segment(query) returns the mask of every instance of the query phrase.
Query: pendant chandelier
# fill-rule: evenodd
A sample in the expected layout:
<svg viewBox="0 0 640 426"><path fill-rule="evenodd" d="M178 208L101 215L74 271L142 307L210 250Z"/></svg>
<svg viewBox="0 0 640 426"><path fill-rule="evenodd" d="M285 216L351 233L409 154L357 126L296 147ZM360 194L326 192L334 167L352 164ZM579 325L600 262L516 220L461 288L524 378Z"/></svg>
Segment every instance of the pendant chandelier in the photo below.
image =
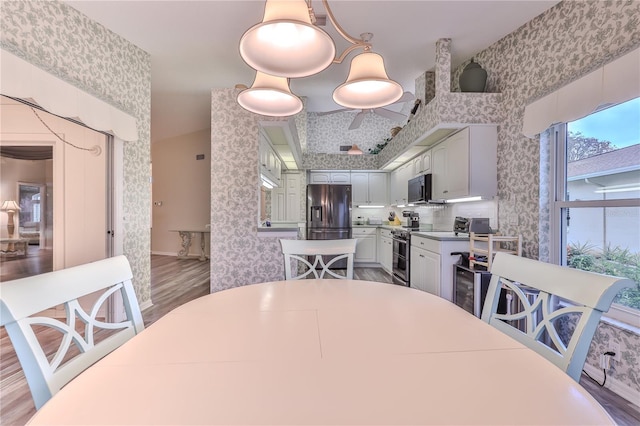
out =
<svg viewBox="0 0 640 426"><path fill-rule="evenodd" d="M340 35L352 45L336 58L335 44L330 36L315 24L315 16L310 0L266 0L263 21L247 30L241 38L239 47L241 58L257 72L253 85L238 95L238 103L249 111L268 116L282 116L293 115L302 109L302 101L290 91L288 79L309 76L319 73L333 63L342 63L349 53L360 48L364 51L353 58L347 80L332 92L334 101L344 107L358 109L378 108L395 102L403 95L403 88L387 76L382 56L371 51L371 33L364 33L357 39L347 34L337 22L326 0L322 1L330 21Z"/></svg>

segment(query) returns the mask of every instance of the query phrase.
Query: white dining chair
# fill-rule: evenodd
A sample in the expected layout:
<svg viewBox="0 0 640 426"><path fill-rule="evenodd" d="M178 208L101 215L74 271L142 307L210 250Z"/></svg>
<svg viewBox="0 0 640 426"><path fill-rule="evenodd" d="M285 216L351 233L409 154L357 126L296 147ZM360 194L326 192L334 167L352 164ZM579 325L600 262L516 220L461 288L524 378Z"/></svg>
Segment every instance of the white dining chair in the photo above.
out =
<svg viewBox="0 0 640 426"><path fill-rule="evenodd" d="M132 272L125 256L119 256L52 272L0 283L0 325L5 327L24 372L37 410L70 381L90 366L144 329L144 324L132 284ZM122 296L126 320L121 322L107 322L103 319L107 298L118 293ZM35 328L41 332L47 328L54 333L59 332L61 337L55 354L49 360L36 335ZM43 311L60 305L64 305L66 316L64 320L43 316ZM84 309L78 299L95 292L100 292L90 297L98 297L88 312ZM101 340L96 334L101 330L107 330L108 336Z"/></svg>
<svg viewBox="0 0 640 426"><path fill-rule="evenodd" d="M312 276L315 278L326 278L349 279L353 279L353 263L357 240L353 239L323 240L289 240L281 239L282 252L284 256L285 266L285 280L295 280L308 278ZM345 275L338 274L329 268L335 267L337 262L345 258L347 266ZM302 268L296 270L301 272L297 275L292 271L293 259L302 263Z"/></svg>
<svg viewBox="0 0 640 426"><path fill-rule="evenodd" d="M481 319L542 355L564 371L575 380L579 381L592 339L602 314L608 310L614 298L620 290L636 285L632 280L602 275L538 261L504 253L496 253L491 270L492 276L482 314ZM506 313L497 313L502 288L506 290L510 297L515 298L507 304L514 309L508 309ZM575 320L573 331L566 325ZM562 321L566 321L562 330L562 334L558 331Z"/></svg>

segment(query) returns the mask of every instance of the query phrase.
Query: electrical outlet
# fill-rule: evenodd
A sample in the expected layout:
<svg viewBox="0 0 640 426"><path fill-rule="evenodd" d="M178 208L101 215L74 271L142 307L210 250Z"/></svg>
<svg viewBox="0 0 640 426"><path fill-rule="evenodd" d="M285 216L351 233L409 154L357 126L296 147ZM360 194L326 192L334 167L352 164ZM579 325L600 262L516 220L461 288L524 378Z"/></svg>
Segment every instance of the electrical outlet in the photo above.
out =
<svg viewBox="0 0 640 426"><path fill-rule="evenodd" d="M619 342L615 341L609 345L609 351L613 352L616 354L612 357L615 361L619 362L621 359L621 347Z"/></svg>

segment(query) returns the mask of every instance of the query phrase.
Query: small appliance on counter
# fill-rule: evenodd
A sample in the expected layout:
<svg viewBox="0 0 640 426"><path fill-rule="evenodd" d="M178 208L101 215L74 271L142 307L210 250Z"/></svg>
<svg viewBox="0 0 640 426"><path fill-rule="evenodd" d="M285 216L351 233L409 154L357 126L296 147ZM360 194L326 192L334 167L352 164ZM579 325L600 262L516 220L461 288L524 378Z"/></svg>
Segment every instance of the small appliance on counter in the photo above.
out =
<svg viewBox="0 0 640 426"><path fill-rule="evenodd" d="M374 217L371 217L367 219L367 224L370 225L382 225L382 219Z"/></svg>
<svg viewBox="0 0 640 426"><path fill-rule="evenodd" d="M460 233L469 233L484 234L488 234L492 233L489 224L489 218L472 218L456 217L454 221L453 231L456 236Z"/></svg>
<svg viewBox="0 0 640 426"><path fill-rule="evenodd" d="M403 211L402 213L404 218L405 216L407 219L406 225L403 227L408 228L414 230L418 230L420 227L420 222L419 213L414 212L410 211Z"/></svg>

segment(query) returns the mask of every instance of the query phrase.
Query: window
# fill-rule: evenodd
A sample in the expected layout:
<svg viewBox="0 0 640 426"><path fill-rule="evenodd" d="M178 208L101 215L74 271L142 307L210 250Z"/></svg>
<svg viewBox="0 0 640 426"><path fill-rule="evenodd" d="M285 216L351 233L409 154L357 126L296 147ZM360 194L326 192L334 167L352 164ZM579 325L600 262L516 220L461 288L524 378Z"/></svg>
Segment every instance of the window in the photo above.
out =
<svg viewBox="0 0 640 426"><path fill-rule="evenodd" d="M622 291L615 300L609 316L628 322L635 315L640 315L640 120L640 97L620 104L602 109L584 118L555 127L556 149L556 187L553 213L556 240L559 244L555 259L558 263L585 270L630 278L636 282L636 287Z"/></svg>

